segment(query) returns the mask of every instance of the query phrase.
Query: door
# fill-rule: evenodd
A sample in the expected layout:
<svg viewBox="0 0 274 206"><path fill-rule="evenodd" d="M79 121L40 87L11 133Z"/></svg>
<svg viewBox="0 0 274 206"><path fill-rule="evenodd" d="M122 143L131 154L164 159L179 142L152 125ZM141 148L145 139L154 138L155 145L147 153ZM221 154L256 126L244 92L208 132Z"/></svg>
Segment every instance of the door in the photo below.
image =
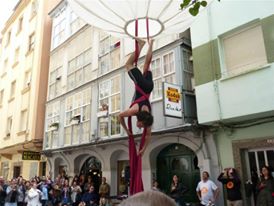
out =
<svg viewBox="0 0 274 206"><path fill-rule="evenodd" d="M94 184L95 191L98 192L99 192L99 187L101 183L102 172L101 169L101 163L96 157L92 156L93 157L89 157L84 163L81 169L80 174L80 175L84 175L86 180L89 176L91 177Z"/></svg>
<svg viewBox="0 0 274 206"><path fill-rule="evenodd" d="M188 148L183 145L177 144L172 144L162 150L158 156L157 161L157 179L160 185L160 189L167 194L171 193L170 192L170 187L172 180L173 175L177 175L181 183L188 188L189 191L183 195L184 202L190 202L194 203L199 202L196 193L196 187L200 179L200 172L198 166L197 168L198 162L197 158L195 153Z"/></svg>
<svg viewBox="0 0 274 206"><path fill-rule="evenodd" d="M16 178L20 176L21 172L21 167L19 166L14 166L13 173L13 178Z"/></svg>
<svg viewBox="0 0 274 206"><path fill-rule="evenodd" d="M117 162L118 166L117 171L117 195L123 195L128 194L129 176L129 161L127 160L118 160Z"/></svg>
<svg viewBox="0 0 274 206"><path fill-rule="evenodd" d="M247 201L250 201L249 205L254 206L256 201L256 197L254 194L255 190L255 186L256 186L260 178L261 172L261 168L265 165L274 167L274 149L272 148L260 148L258 149L253 149L247 150L245 157L246 161L247 175L247 179L251 181L253 183L253 187L251 192L251 196L249 200Z"/></svg>

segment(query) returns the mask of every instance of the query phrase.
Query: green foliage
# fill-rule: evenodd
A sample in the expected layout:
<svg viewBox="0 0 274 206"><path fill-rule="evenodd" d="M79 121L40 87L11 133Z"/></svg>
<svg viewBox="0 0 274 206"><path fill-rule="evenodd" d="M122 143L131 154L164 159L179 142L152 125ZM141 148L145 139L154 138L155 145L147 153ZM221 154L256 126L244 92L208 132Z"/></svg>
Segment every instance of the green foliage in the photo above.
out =
<svg viewBox="0 0 274 206"><path fill-rule="evenodd" d="M188 9L189 13L193 16L195 16L199 13L199 9L202 7L206 7L208 4L206 0L183 0L183 1L180 5L181 10L186 9ZM219 1L221 0L217 0Z"/></svg>

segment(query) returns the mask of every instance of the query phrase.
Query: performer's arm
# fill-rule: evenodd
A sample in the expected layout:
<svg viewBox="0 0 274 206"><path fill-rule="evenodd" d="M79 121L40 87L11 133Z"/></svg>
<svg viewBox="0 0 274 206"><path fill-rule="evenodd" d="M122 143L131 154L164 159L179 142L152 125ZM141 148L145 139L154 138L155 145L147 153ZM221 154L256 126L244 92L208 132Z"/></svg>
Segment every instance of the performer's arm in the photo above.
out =
<svg viewBox="0 0 274 206"><path fill-rule="evenodd" d="M136 108L134 107L132 107L120 113L118 117L121 124L124 129L128 135L132 135L131 134L125 122L125 117L134 116L136 113Z"/></svg>
<svg viewBox="0 0 274 206"><path fill-rule="evenodd" d="M151 127L148 127L147 130L147 135L146 133L145 141L143 147L138 153L138 155L143 155L143 154L145 151L150 141L151 137Z"/></svg>

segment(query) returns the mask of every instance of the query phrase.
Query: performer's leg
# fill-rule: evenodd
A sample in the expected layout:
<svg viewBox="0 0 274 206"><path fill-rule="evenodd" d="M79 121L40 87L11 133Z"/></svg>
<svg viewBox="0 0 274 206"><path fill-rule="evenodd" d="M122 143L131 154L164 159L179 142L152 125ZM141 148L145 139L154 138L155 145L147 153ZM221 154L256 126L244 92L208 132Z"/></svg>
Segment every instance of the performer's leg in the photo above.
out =
<svg viewBox="0 0 274 206"><path fill-rule="evenodd" d="M128 71L132 69L133 67L134 69L134 65L135 59L136 58L135 55L136 50L135 52L131 54L125 65L125 66L127 70ZM136 40L138 41L139 51L137 56L139 59L139 56L143 47L145 43L146 42L142 40L137 38Z"/></svg>
<svg viewBox="0 0 274 206"><path fill-rule="evenodd" d="M154 40L153 39L149 39L148 44L149 45L147 53L145 59L144 67L143 71L144 73L148 71L149 69L150 64L152 57L153 44Z"/></svg>

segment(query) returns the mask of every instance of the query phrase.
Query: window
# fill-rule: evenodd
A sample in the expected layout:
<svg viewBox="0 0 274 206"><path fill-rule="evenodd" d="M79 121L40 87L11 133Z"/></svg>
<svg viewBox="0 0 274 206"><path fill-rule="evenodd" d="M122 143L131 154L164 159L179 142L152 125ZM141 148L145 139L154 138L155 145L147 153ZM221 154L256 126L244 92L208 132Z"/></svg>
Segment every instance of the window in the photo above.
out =
<svg viewBox="0 0 274 206"><path fill-rule="evenodd" d="M47 131L51 129L52 124L57 123L59 123L60 113L60 102L58 101L53 103L52 103L47 106L46 121L46 125L47 123L46 129Z"/></svg>
<svg viewBox="0 0 274 206"><path fill-rule="evenodd" d="M19 47L15 50L14 63L15 64L19 62L19 60L20 48Z"/></svg>
<svg viewBox="0 0 274 206"><path fill-rule="evenodd" d="M6 136L9 137L10 137L12 128L12 122L13 124L12 120L13 122L12 117L11 115L10 117L8 117L7 121Z"/></svg>
<svg viewBox="0 0 274 206"><path fill-rule="evenodd" d="M17 35L19 33L20 33L23 27L23 17L21 17L18 21Z"/></svg>
<svg viewBox="0 0 274 206"><path fill-rule="evenodd" d="M152 100L156 100L162 98L162 82L175 83L176 83L175 69L174 60L174 54L173 52L169 52L161 57L155 58L157 59L152 60L151 65L151 70L153 75L154 87L153 91L151 96Z"/></svg>
<svg viewBox="0 0 274 206"><path fill-rule="evenodd" d="M65 116L65 135L64 144L66 145L84 143L89 141L90 126L91 96L91 89L89 88L82 91L80 92L70 96L66 99Z"/></svg>
<svg viewBox="0 0 274 206"><path fill-rule="evenodd" d="M0 93L0 108L3 104L4 96L4 90L1 90Z"/></svg>
<svg viewBox="0 0 274 206"><path fill-rule="evenodd" d="M154 87L152 94L152 99L156 99L160 97L161 97L162 93L162 81L161 68L161 63L160 58L158 58L152 61L151 62L151 70L153 75Z"/></svg>
<svg viewBox="0 0 274 206"><path fill-rule="evenodd" d="M193 63L191 59L192 58L192 54L191 51L184 48L182 49L183 59L183 67L182 65L183 71L183 86L185 90L193 91L192 90L194 89L193 80Z"/></svg>
<svg viewBox="0 0 274 206"><path fill-rule="evenodd" d="M11 84L10 96L10 100L14 98L15 98L16 86L16 81L13 81Z"/></svg>
<svg viewBox="0 0 274 206"><path fill-rule="evenodd" d="M35 0L32 2L31 9L31 17L37 14L38 6L38 2L39 1Z"/></svg>
<svg viewBox="0 0 274 206"><path fill-rule="evenodd" d="M54 148L58 147L58 131L54 130L48 132L46 132L45 136L45 140L44 145L45 149Z"/></svg>
<svg viewBox="0 0 274 206"><path fill-rule="evenodd" d="M20 126L20 131L26 131L27 127L27 110L23 110L24 111L21 111Z"/></svg>
<svg viewBox="0 0 274 206"><path fill-rule="evenodd" d="M164 75L164 81L167 82L171 83L175 83L175 72L174 57L174 53L172 52L163 56L163 62L164 72L163 77Z"/></svg>
<svg viewBox="0 0 274 206"><path fill-rule="evenodd" d="M67 89L68 91L73 89L91 80L91 75L92 67L91 63L92 55L92 50L90 49L88 49L76 57L69 61L68 71L67 84Z"/></svg>
<svg viewBox="0 0 274 206"><path fill-rule="evenodd" d="M73 11L71 11L70 16L70 28L71 34L75 33L77 31L85 24L83 20L76 15Z"/></svg>
<svg viewBox="0 0 274 206"><path fill-rule="evenodd" d="M6 72L8 68L8 59L7 57L4 61L4 62L1 74L4 75Z"/></svg>
<svg viewBox="0 0 274 206"><path fill-rule="evenodd" d="M58 100L57 102L51 103L47 106L46 117L46 122L45 137L46 135L45 144L45 148L57 147L58 145L58 132L60 116L60 103Z"/></svg>
<svg viewBox="0 0 274 206"><path fill-rule="evenodd" d="M224 55L225 68L224 75L228 75L241 73L265 65L267 62L264 42L262 30L260 25L254 25L247 28L241 30L230 35L223 37L222 41L223 45Z"/></svg>
<svg viewBox="0 0 274 206"><path fill-rule="evenodd" d="M4 179L8 179L9 169L9 162L2 162L1 165L1 175L2 175Z"/></svg>
<svg viewBox="0 0 274 206"><path fill-rule="evenodd" d="M98 121L99 123L99 135L100 137L111 136L120 134L120 124L118 120L118 114L120 111L120 76L117 76L101 83L100 82L99 89L99 111L102 110L102 106L105 105L108 112L108 116L103 116L99 117Z"/></svg>
<svg viewBox="0 0 274 206"><path fill-rule="evenodd" d="M56 47L64 40L65 36L65 19L63 19L59 24L54 27L53 45L54 49Z"/></svg>
<svg viewBox="0 0 274 206"><path fill-rule="evenodd" d="M26 88L30 86L31 82L31 72L30 71L26 71L24 77L24 81L23 88Z"/></svg>
<svg viewBox="0 0 274 206"><path fill-rule="evenodd" d="M119 39L105 34L106 33L101 33L100 35L99 52L99 70L100 74L104 74L110 71L120 67L120 41Z"/></svg>
<svg viewBox="0 0 274 206"><path fill-rule="evenodd" d="M10 42L11 36L11 32L10 30L7 34L6 39L6 45L4 46L8 46Z"/></svg>
<svg viewBox="0 0 274 206"><path fill-rule="evenodd" d="M34 50L35 42L35 33L34 33L29 36L28 51L29 52L33 50Z"/></svg>
<svg viewBox="0 0 274 206"><path fill-rule="evenodd" d="M55 97L60 95L62 91L61 83L61 79L62 75L61 76L62 68L63 67L60 67L50 72L49 83L49 99L51 99L55 98Z"/></svg>

